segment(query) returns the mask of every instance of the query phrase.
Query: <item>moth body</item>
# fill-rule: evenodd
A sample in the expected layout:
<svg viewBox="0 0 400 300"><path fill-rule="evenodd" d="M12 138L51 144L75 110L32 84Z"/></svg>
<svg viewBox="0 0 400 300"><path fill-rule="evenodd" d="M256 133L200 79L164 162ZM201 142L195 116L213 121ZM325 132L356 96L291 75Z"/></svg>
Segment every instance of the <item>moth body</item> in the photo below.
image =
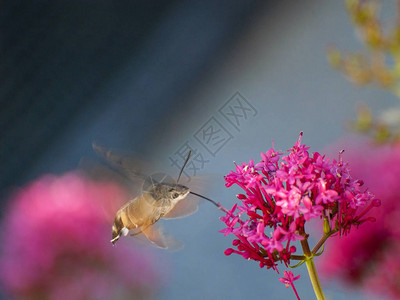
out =
<svg viewBox="0 0 400 300"><path fill-rule="evenodd" d="M155 232L157 229L152 225L172 211L176 205L188 195L190 191L188 187L178 184L158 183L151 186L149 190L144 192L139 196L133 199L120 208L117 212L112 228L112 239L111 241L114 245L120 237L126 235L132 230L134 235L141 233L144 233L149 240L163 249L163 244L162 237L159 232Z"/></svg>

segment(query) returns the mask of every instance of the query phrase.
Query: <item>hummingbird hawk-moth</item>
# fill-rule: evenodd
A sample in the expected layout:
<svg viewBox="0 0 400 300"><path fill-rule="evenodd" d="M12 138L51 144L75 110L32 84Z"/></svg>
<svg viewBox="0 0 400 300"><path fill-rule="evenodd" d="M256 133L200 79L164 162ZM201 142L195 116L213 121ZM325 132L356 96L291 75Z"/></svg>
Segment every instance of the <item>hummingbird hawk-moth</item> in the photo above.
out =
<svg viewBox="0 0 400 300"><path fill-rule="evenodd" d="M192 198L187 200L187 195L192 194L204 198L220 208L220 205L208 198L193 192L185 185L177 184L185 166L189 160L191 151L188 155L176 182L170 177L160 173L154 176L146 176L135 170L128 158L118 155L111 151L97 145L93 144L94 150L112 167L129 179L140 178L142 182L142 191L136 196L131 199L119 209L116 213L112 228L112 237L111 242L115 245L121 236L125 236L129 234L133 236L143 233L147 239L158 247L166 249L171 247L171 241L160 230L156 223L161 219L166 219L177 218L187 216L193 213L197 210L198 201Z"/></svg>

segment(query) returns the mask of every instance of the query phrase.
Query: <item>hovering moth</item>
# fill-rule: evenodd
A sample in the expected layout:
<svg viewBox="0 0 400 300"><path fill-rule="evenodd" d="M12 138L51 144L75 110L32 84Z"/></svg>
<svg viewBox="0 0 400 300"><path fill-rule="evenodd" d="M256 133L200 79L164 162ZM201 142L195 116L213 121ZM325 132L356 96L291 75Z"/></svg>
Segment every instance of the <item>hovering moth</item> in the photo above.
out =
<svg viewBox="0 0 400 300"><path fill-rule="evenodd" d="M126 158L117 155L111 151L97 145L93 143L93 148L112 168L116 169L127 178L141 178L143 182L143 187L141 193L131 199L119 209L116 213L112 228L112 237L111 241L114 246L121 236L144 234L148 240L160 248L165 249L171 247L170 242L167 237L163 235L156 223L161 219L168 219L188 216L196 211L198 202L185 198L190 194L198 196L210 201L219 208L221 206L208 198L193 192L187 186L179 184L169 177L160 173L155 176L145 176L136 171L128 162ZM178 181L190 157L190 151L178 177Z"/></svg>

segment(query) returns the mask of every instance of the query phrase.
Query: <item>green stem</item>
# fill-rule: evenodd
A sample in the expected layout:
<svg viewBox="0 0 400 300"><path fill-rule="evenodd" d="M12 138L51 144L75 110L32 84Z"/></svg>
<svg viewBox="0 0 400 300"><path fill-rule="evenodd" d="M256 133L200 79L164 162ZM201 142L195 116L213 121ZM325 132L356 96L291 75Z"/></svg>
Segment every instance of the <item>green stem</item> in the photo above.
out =
<svg viewBox="0 0 400 300"><path fill-rule="evenodd" d="M323 292L317 273L313 259L313 255L310 250L307 239L305 239L301 241L301 243L305 257L306 255L306 260L305 260L309 275L317 300L325 300L325 298Z"/></svg>
<svg viewBox="0 0 400 300"><path fill-rule="evenodd" d="M315 246L312 251L312 254L316 254L317 252L329 237L338 231L338 230L334 229L336 230L333 230L325 234L324 235L320 240Z"/></svg>
<svg viewBox="0 0 400 300"><path fill-rule="evenodd" d="M313 286L316 297L319 300L325 300L325 298L323 292L317 273L313 259L314 258L310 258L306 260L306 264L310 278L311 282Z"/></svg>

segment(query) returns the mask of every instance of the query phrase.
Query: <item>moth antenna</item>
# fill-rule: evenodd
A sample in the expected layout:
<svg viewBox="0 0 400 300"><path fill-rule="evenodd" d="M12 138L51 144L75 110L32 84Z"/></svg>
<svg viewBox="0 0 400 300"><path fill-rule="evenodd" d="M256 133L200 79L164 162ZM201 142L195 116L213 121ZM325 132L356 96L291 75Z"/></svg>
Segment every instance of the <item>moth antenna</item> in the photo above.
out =
<svg viewBox="0 0 400 300"><path fill-rule="evenodd" d="M188 192L194 195L204 199L210 202L215 205L218 209L223 211L226 212L228 211L219 203L218 203L211 199L202 195L196 193L192 191ZM191 149L188 153L187 157L182 167L178 177L177 181L178 183L180 179L184 169L188 162L190 158L192 152Z"/></svg>
<svg viewBox="0 0 400 300"><path fill-rule="evenodd" d="M223 211L227 213L228 211L219 203L218 203L211 199L202 195L198 194L194 192L190 191L189 193L204 199L210 202L215 205L218 209Z"/></svg>
<svg viewBox="0 0 400 300"><path fill-rule="evenodd" d="M187 164L190 158L191 154L192 151L190 150L186 159L182 167L178 177L177 182L178 183L185 167Z"/></svg>

